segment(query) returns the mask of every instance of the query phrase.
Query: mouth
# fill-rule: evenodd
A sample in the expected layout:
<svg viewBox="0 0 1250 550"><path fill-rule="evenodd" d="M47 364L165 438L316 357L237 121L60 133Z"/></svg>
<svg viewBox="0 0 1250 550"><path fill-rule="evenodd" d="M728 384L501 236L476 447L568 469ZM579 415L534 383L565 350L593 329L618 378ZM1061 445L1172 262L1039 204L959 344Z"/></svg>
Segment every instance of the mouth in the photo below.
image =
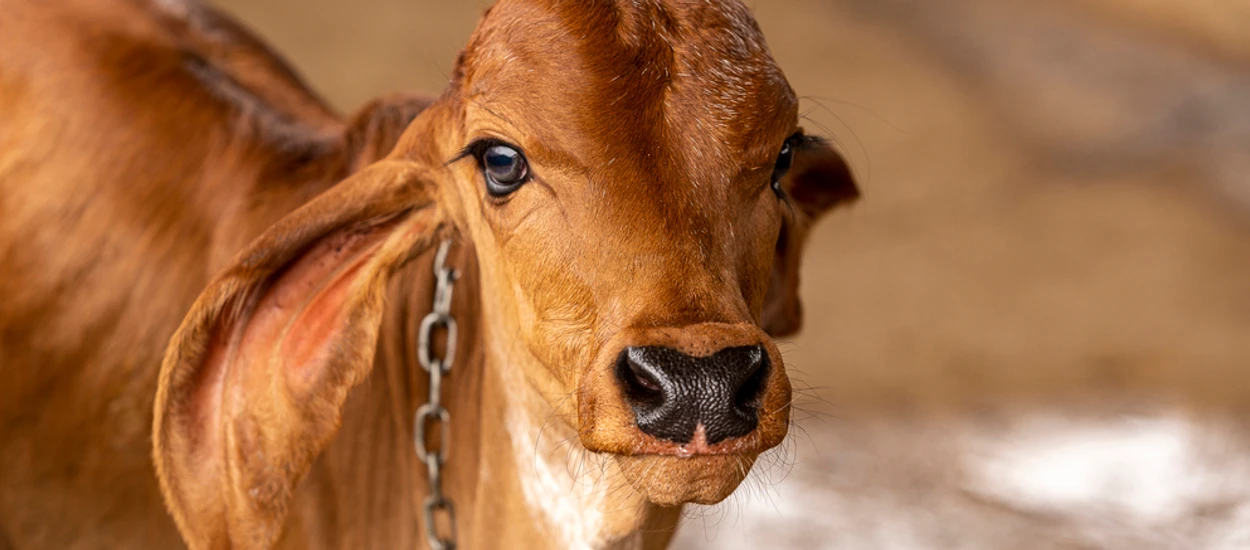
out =
<svg viewBox="0 0 1250 550"><path fill-rule="evenodd" d="M689 503L708 505L719 503L729 496L745 479L756 461L758 453L744 454L706 454L683 457L675 455L653 455L615 456L623 476L634 489L650 502L662 506L673 506Z"/></svg>
<svg viewBox="0 0 1250 550"><path fill-rule="evenodd" d="M745 479L759 456L764 452L776 446L786 435L788 424L781 418L768 418L766 424L773 429L754 431L746 435L709 444L705 426L698 424L693 438L683 443L660 439L633 428L631 442L627 445L606 451L614 455L624 477L632 487L648 501L661 506L673 506L689 503L709 505L719 503L733 493ZM593 448L596 441L587 446Z"/></svg>
<svg viewBox="0 0 1250 550"><path fill-rule="evenodd" d="M771 446L762 441L757 431L745 436L721 441L715 444L708 444L705 426L700 423L696 428L694 436L688 443L681 443L660 439L645 433L640 433L637 449L632 455L639 456L670 456L684 459L702 456L714 456L729 455L738 456L759 454Z"/></svg>

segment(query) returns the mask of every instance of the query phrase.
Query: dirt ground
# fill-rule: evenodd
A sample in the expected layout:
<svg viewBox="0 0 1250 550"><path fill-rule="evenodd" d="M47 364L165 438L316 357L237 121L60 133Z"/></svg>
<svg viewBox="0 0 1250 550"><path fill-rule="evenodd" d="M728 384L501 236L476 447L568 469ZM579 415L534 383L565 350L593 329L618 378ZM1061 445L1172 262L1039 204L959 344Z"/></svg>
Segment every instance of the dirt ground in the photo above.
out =
<svg viewBox="0 0 1250 550"><path fill-rule="evenodd" d="M730 503L695 510L677 545L683 548L990 548L1250 548L1250 470L1242 411L1250 402L1250 36L1250 9L1238 2L1159 0L943 0L756 0L752 5L774 53L803 100L808 130L835 138L859 174L865 200L820 224L807 255L803 290L808 316L804 334L783 346L791 373L813 389L800 414L802 430ZM439 91L486 0L227 0L218 2L260 31L335 105L346 111L377 95L397 90Z"/></svg>

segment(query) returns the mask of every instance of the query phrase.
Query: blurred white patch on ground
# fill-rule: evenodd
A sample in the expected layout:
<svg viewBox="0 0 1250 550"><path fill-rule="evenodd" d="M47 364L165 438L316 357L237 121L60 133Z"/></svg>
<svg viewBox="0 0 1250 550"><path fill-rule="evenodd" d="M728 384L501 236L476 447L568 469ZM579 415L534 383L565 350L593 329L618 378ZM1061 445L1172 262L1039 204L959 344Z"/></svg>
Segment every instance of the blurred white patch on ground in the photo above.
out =
<svg viewBox="0 0 1250 550"><path fill-rule="evenodd" d="M1032 422L1006 445L996 441L982 442L989 448L986 459L973 462L969 467L979 478L976 485L978 491L1016 506L1046 511L1121 511L1143 521L1172 519L1182 508L1200 480L1189 474L1200 470L1201 457L1195 456L1194 427L1176 418L1122 419L1085 425L1053 419Z"/></svg>
<svg viewBox="0 0 1250 550"><path fill-rule="evenodd" d="M794 460L761 461L759 472L742 493L716 507L692 509L673 547L681 549L998 549L1101 548L1105 549L1250 548L1250 453L1234 423L1195 419L1180 413L1113 416L1102 414L1085 416L1048 412L1013 415L959 416L857 420L845 418L814 431L790 452Z"/></svg>

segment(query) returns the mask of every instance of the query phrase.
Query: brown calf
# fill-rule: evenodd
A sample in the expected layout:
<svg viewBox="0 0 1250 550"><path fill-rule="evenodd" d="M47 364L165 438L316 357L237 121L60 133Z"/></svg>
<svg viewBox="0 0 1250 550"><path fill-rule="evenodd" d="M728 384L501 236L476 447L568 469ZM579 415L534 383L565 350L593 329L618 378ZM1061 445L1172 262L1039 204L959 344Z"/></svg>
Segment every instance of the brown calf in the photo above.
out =
<svg viewBox="0 0 1250 550"><path fill-rule="evenodd" d="M735 2L503 0L483 17L442 96L432 101L401 97L379 100L342 122L258 41L221 16L190 1L23 0L7 3L0 27L0 539L17 548L171 547L182 537L191 548L409 548L425 539L418 517L428 481L412 450L413 415L428 390L414 350L418 322L431 309L430 247L446 237L458 242L449 262L463 273L451 308L460 325L456 363L444 391L452 417L446 489L458 507L461 546L531 548L664 547L685 502L717 503L736 488L758 455L785 438L791 390L772 336L798 329L798 255L811 222L833 205L858 195L841 157L797 127L797 102L746 9Z"/></svg>

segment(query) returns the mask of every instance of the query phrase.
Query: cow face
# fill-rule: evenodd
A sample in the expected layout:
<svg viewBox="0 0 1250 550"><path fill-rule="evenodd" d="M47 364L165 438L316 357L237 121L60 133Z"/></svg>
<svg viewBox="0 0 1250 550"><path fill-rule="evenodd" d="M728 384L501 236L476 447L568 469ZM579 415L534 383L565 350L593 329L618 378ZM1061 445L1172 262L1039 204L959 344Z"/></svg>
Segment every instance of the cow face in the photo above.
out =
<svg viewBox="0 0 1250 550"><path fill-rule="evenodd" d="M734 2L616 5L594 2L503 2L487 14L458 63L452 88L422 122L430 126L413 133L412 150L423 164L446 166L447 199L457 225L475 244L480 262L490 338L508 372L521 372L525 385L544 389L561 418L574 418L581 443L587 450L618 455L626 476L655 503L717 502L734 489L754 457L784 439L789 419L790 388L781 356L769 335L789 334L798 328L797 273L799 251L808 223L834 204L858 195L845 163L834 151L798 128L797 98L768 52L758 27L743 6ZM421 144L418 136L442 136Z"/></svg>

